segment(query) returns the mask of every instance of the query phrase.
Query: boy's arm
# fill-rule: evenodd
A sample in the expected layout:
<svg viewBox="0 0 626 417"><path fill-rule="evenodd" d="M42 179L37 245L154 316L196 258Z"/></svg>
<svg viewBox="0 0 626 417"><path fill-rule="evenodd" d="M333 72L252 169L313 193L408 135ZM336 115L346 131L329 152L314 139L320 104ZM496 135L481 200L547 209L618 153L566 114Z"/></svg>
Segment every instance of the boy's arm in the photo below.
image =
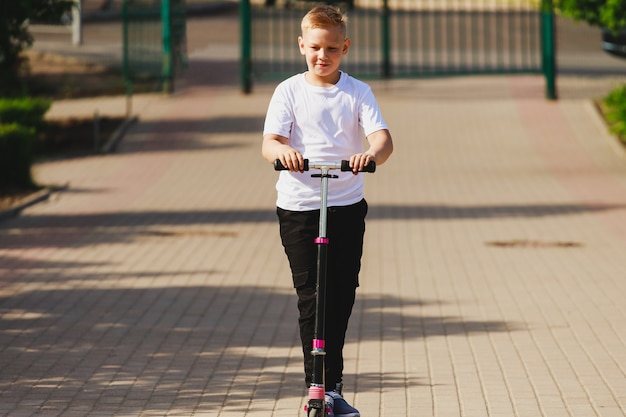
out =
<svg viewBox="0 0 626 417"><path fill-rule="evenodd" d="M381 129L370 134L367 138L370 146L364 153L353 155L350 159L350 167L352 167L354 173L358 173L361 169L362 171L372 160L378 165L385 163L393 151L393 143L392 138L388 129Z"/></svg>
<svg viewBox="0 0 626 417"><path fill-rule="evenodd" d="M290 146L288 138L274 134L267 134L263 136L262 153L263 157L269 162L273 164L276 159L279 159L283 165L291 171L295 171L304 172L304 158L300 152Z"/></svg>

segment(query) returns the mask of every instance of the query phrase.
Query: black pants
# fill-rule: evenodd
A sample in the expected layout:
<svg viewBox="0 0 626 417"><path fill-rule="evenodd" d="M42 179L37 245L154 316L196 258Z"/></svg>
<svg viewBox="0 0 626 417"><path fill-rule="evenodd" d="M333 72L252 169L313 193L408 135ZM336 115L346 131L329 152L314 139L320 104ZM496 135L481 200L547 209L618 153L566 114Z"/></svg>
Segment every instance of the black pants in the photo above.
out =
<svg viewBox="0 0 626 417"><path fill-rule="evenodd" d="M326 354L325 361L325 386L332 390L342 380L343 368L343 350L345 335L355 299L356 288L359 284L358 277L361 265L365 219L368 207L365 200L350 206L328 208L327 236L329 239L327 273L325 325ZM319 210L300 212L289 211L278 208L277 213L279 218L281 239L290 264L294 287L298 296L299 326L304 358L305 380L307 387L311 384L313 370L312 343L315 327L316 289L317 248L314 239L319 235Z"/></svg>

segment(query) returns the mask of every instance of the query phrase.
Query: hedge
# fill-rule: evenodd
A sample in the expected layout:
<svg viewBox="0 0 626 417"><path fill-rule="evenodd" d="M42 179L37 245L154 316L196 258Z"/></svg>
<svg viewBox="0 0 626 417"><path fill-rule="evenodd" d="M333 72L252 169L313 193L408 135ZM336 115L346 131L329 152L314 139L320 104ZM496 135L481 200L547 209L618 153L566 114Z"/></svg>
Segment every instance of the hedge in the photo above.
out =
<svg viewBox="0 0 626 417"><path fill-rule="evenodd" d="M51 101L40 98L17 98L15 99L0 99L0 124L10 124L15 123L23 126L32 127L40 132L45 126L44 116L51 106Z"/></svg>
<svg viewBox="0 0 626 417"><path fill-rule="evenodd" d="M45 127L44 116L51 106L51 101L39 98L19 98L15 99L0 99L0 187L13 187L36 188L36 184L33 180L31 170L33 159L33 153L38 132L42 131Z"/></svg>
<svg viewBox="0 0 626 417"><path fill-rule="evenodd" d="M31 170L33 155L33 149L36 138L36 132L34 128L22 126L15 123L11 124L0 124L0 186L15 186L27 188L37 188L33 180Z"/></svg>

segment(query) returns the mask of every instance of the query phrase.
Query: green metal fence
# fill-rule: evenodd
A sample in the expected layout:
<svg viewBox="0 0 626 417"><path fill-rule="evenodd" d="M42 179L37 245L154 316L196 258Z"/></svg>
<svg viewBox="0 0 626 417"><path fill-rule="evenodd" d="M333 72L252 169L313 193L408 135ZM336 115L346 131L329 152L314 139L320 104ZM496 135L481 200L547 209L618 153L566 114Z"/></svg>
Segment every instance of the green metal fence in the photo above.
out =
<svg viewBox="0 0 626 417"><path fill-rule="evenodd" d="M552 70L544 64L554 52L549 46L553 44L551 21L553 14L551 0L543 0L544 8L535 0L357 0L353 7L348 9L348 34L352 41L350 51L342 62L344 70L360 78L421 77L470 74L541 73ZM279 80L307 68L295 41L300 32L299 25L302 17L313 3L305 1L291 1L284 3L249 3L250 0L241 0L242 35L242 81L244 92L250 88L252 80ZM252 47L243 48L248 41Z"/></svg>
<svg viewBox="0 0 626 417"><path fill-rule="evenodd" d="M172 91L174 79L187 64L186 47L186 11L185 0L124 0L122 12L123 20L123 74L128 86L132 89L132 84L139 81L150 80L157 80L161 82L164 91Z"/></svg>

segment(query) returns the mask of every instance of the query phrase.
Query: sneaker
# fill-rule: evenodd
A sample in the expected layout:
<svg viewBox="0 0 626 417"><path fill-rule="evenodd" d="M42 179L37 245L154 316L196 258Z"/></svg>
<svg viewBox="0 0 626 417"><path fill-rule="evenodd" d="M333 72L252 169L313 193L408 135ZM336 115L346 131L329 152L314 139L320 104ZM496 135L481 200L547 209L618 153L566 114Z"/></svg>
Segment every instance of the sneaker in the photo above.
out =
<svg viewBox="0 0 626 417"><path fill-rule="evenodd" d="M334 399L329 394L325 394L325 398L327 417L336 417L333 410L334 408Z"/></svg>
<svg viewBox="0 0 626 417"><path fill-rule="evenodd" d="M332 416L329 413L329 417L356 417L360 417L360 412L348 404L338 392L334 391L331 391L326 393L327 404L329 397L332 401L332 406L333 412Z"/></svg>

